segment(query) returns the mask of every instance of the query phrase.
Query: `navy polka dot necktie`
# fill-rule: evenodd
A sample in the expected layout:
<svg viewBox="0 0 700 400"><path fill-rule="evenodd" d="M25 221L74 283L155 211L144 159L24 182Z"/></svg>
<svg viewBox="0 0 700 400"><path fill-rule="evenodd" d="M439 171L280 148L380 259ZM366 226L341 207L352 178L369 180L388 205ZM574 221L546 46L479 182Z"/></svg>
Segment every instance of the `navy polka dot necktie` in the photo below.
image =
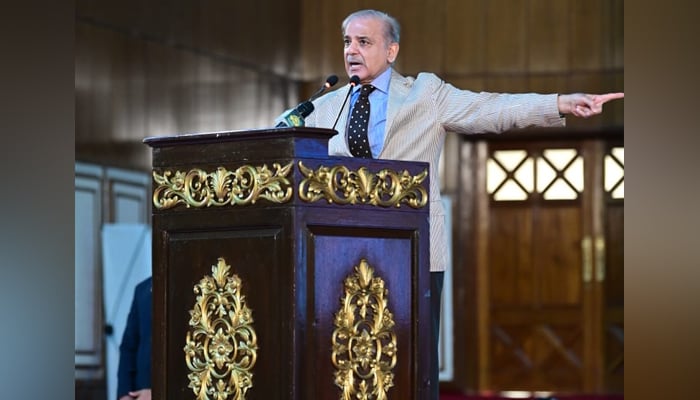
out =
<svg viewBox="0 0 700 400"><path fill-rule="evenodd" d="M350 118L348 129L348 142L350 150L353 156L364 158L372 158L368 137L368 124L370 113L370 105L368 95L376 88L371 85L363 85L360 90L360 94L354 105Z"/></svg>

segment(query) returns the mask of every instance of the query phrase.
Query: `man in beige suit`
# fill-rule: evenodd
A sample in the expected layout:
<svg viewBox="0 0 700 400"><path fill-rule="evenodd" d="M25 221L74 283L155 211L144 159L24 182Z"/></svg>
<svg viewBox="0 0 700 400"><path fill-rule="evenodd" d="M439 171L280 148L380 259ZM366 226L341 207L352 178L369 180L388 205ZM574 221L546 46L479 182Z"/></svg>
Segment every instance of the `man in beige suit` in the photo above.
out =
<svg viewBox="0 0 700 400"><path fill-rule="evenodd" d="M439 316L443 274L446 267L447 248L444 215L439 190L438 163L447 131L465 134L502 132L511 129L531 126L554 127L565 125L564 114L586 117L601 113L603 104L612 99L623 98L623 93L596 95L578 93L561 95L477 93L458 89L430 73L421 73L415 78L402 76L391 68L399 52L400 27L397 21L385 13L373 10L362 10L349 15L342 24L345 66L348 77L357 76L361 85L372 85L369 102L367 137L369 148L358 153L351 150L346 132L348 125L353 125L350 112L360 96L360 85L355 86L348 107L345 100L349 85L314 100L315 111L306 118L306 126L336 128L340 132L329 140L329 155L348 156L369 156L373 158L428 162L430 166L430 254L432 333L431 376L432 398L438 399L437 341L439 330Z"/></svg>

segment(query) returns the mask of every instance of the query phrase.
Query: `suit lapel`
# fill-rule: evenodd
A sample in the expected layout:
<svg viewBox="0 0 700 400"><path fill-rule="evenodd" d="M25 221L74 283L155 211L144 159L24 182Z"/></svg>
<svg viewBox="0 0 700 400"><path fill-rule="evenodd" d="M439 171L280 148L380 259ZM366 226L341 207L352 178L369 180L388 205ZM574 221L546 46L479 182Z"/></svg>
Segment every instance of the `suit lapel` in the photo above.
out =
<svg viewBox="0 0 700 400"><path fill-rule="evenodd" d="M380 156L386 151L386 146L389 138L393 133L392 129L394 124L395 118L410 91L410 84L408 80L397 72L393 68L389 90L389 95L387 109L384 144Z"/></svg>

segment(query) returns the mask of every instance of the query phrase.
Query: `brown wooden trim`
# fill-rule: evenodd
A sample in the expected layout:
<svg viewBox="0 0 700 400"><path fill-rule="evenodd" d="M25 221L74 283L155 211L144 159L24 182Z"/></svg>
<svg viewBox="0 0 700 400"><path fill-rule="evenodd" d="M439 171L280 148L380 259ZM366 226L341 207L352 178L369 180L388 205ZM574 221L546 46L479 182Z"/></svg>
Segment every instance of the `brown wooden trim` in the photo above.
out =
<svg viewBox="0 0 700 400"><path fill-rule="evenodd" d="M618 143L624 141L624 127L618 126L596 129L566 128L530 128L514 130L498 134L487 133L483 134L459 135L464 141L489 141L493 147L502 142L514 143L540 141L544 140L564 143L589 139L599 139Z"/></svg>

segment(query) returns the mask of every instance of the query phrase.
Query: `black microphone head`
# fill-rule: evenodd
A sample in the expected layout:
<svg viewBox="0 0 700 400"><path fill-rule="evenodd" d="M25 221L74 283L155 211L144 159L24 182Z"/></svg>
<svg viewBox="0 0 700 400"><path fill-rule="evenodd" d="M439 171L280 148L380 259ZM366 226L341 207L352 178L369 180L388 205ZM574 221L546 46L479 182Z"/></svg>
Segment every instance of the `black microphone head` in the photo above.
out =
<svg viewBox="0 0 700 400"><path fill-rule="evenodd" d="M331 75L327 78L326 83L327 87L329 88L335 85L338 81L338 77L335 75Z"/></svg>
<svg viewBox="0 0 700 400"><path fill-rule="evenodd" d="M351 86L355 86L360 83L360 79L357 75L353 75L350 79L350 84Z"/></svg>
<svg viewBox="0 0 700 400"><path fill-rule="evenodd" d="M313 112L315 107L311 101L306 101L296 106L296 111L300 113L303 118L307 117L309 115Z"/></svg>

